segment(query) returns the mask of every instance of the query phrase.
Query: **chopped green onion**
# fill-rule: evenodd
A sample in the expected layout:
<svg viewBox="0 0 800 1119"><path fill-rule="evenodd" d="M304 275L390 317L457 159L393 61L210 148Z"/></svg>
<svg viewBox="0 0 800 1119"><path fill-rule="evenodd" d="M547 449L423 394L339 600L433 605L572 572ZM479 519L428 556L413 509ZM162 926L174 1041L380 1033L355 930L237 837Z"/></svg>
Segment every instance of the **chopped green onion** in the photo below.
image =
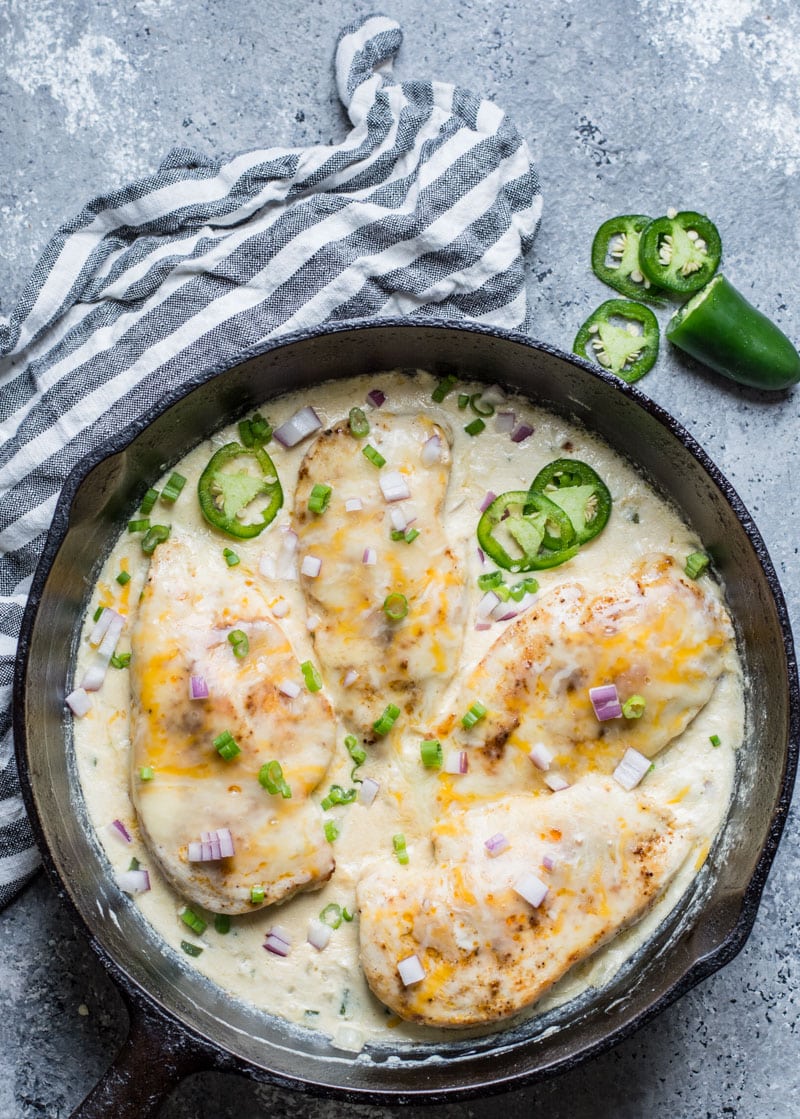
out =
<svg viewBox="0 0 800 1119"><path fill-rule="evenodd" d="M364 438L369 434L370 428L369 422L363 410L358 407L352 407L349 413L349 425L351 435L356 438Z"/></svg>
<svg viewBox="0 0 800 1119"><path fill-rule="evenodd" d="M391 530L391 539L395 541L403 541L409 544L413 543L420 534L419 530L415 528L412 528L404 531L396 529Z"/></svg>
<svg viewBox="0 0 800 1119"><path fill-rule="evenodd" d="M142 551L147 555L152 555L157 545L167 540L170 534L170 527L162 525L153 525L148 530L143 538L141 543Z"/></svg>
<svg viewBox="0 0 800 1119"><path fill-rule="evenodd" d="M640 695L634 694L625 701L622 706L622 714L627 719L637 719L641 717L645 711L646 703L645 699Z"/></svg>
<svg viewBox="0 0 800 1119"><path fill-rule="evenodd" d="M343 921L350 922L354 919L354 915L349 912L346 907L343 907L342 912Z"/></svg>
<svg viewBox="0 0 800 1119"><path fill-rule="evenodd" d="M231 734L226 730L213 740L213 744L222 758L227 761L231 760L241 752L240 748Z"/></svg>
<svg viewBox="0 0 800 1119"><path fill-rule="evenodd" d="M136 857L132 857L128 869L131 870L139 870L141 865L139 861Z"/></svg>
<svg viewBox="0 0 800 1119"><path fill-rule="evenodd" d="M203 919L190 908L187 906L179 912L180 919L198 935L202 935L208 925Z"/></svg>
<svg viewBox="0 0 800 1119"><path fill-rule="evenodd" d="M470 397L468 393L463 393L458 395L458 408L462 410L466 409L470 401Z"/></svg>
<svg viewBox="0 0 800 1119"><path fill-rule="evenodd" d="M476 436L484 430L486 426L484 420L477 418L464 426L464 431L471 436Z"/></svg>
<svg viewBox="0 0 800 1119"><path fill-rule="evenodd" d="M710 744L715 748L721 746L721 740L719 736L714 734L709 737Z"/></svg>
<svg viewBox="0 0 800 1119"><path fill-rule="evenodd" d="M251 419L251 428L254 445L263 446L267 444L271 441L273 433L273 426L259 413L254 413Z"/></svg>
<svg viewBox="0 0 800 1119"><path fill-rule="evenodd" d="M335 930L340 927L344 918L341 907L335 903L330 903L324 907L320 914L319 919L331 928Z"/></svg>
<svg viewBox="0 0 800 1119"><path fill-rule="evenodd" d="M384 614L392 621L399 621L405 618L408 614L409 610L407 597L398 592L392 592L385 599L383 605Z"/></svg>
<svg viewBox="0 0 800 1119"><path fill-rule="evenodd" d="M234 655L239 659L243 659L249 651L249 641L245 632L239 629L235 629L228 634L228 642L232 645Z"/></svg>
<svg viewBox="0 0 800 1119"><path fill-rule="evenodd" d="M366 760L366 750L360 745L356 736L349 734L345 738L344 742L350 756L358 767Z"/></svg>
<svg viewBox="0 0 800 1119"><path fill-rule="evenodd" d="M420 747L421 759L424 765L428 768L441 768L443 761L443 752L441 744L438 740L423 740Z"/></svg>
<svg viewBox="0 0 800 1119"><path fill-rule="evenodd" d="M458 379L455 375L447 375L436 386L432 393L432 400L438 403L442 403L445 398L452 390L457 383Z"/></svg>
<svg viewBox="0 0 800 1119"><path fill-rule="evenodd" d="M214 926L217 933L224 935L230 931L231 923L231 919L229 915L225 914L216 914L214 920Z"/></svg>
<svg viewBox="0 0 800 1119"><path fill-rule="evenodd" d="M362 450L362 452L367 459L377 467L380 468L384 465L386 461L379 451L368 443Z"/></svg>
<svg viewBox="0 0 800 1119"><path fill-rule="evenodd" d="M264 887L259 885L251 887L250 896L250 900L251 904L259 904L264 901L265 895Z"/></svg>
<svg viewBox="0 0 800 1119"><path fill-rule="evenodd" d="M276 759L262 765L259 771L258 778L260 784L269 793L274 795L279 793L285 799L290 799L292 795L291 789L284 777L281 765Z"/></svg>
<svg viewBox="0 0 800 1119"><path fill-rule="evenodd" d="M97 622L102 614L104 607L98 606L93 615L93 622Z"/></svg>
<svg viewBox="0 0 800 1119"><path fill-rule="evenodd" d="M312 662L310 660L302 663L300 667L303 675L307 690L312 693L320 691L323 685L321 677Z"/></svg>
<svg viewBox="0 0 800 1119"><path fill-rule="evenodd" d="M475 414L481 417L490 417L494 415L495 411L495 406L489 402L483 403L481 399L482 393L476 393L469 398L469 403L472 410Z"/></svg>
<svg viewBox="0 0 800 1119"><path fill-rule="evenodd" d="M409 863L409 856L406 847L406 841L403 833L397 833L392 838L393 846L398 862L404 865Z"/></svg>
<svg viewBox="0 0 800 1119"><path fill-rule="evenodd" d="M240 562L240 556L231 549L227 547L223 549L223 553L227 566L232 567L238 565Z"/></svg>
<svg viewBox="0 0 800 1119"><path fill-rule="evenodd" d="M705 572L709 565L710 559L704 552L695 552L686 557L685 571L686 575L693 579L696 579Z"/></svg>
<svg viewBox="0 0 800 1119"><path fill-rule="evenodd" d="M120 586L125 586L131 579L131 575L126 571L121 571L116 575L116 580Z"/></svg>
<svg viewBox="0 0 800 1119"><path fill-rule="evenodd" d="M357 794L357 790L353 788L346 791L339 785L332 785L327 796L321 802L321 806L323 810L328 810L335 805L345 805L353 802L356 798Z"/></svg>
<svg viewBox="0 0 800 1119"><path fill-rule="evenodd" d="M149 766L141 766L139 772L140 781L148 781L153 780L155 774L153 768Z"/></svg>
<svg viewBox="0 0 800 1119"><path fill-rule="evenodd" d="M332 820L327 820L324 825L324 832L327 842L332 843L337 839L340 833L336 823Z"/></svg>
<svg viewBox="0 0 800 1119"><path fill-rule="evenodd" d="M177 472L173 472L164 487L161 494L161 501L168 504L172 504L176 501L185 485L187 480L184 476Z"/></svg>
<svg viewBox="0 0 800 1119"><path fill-rule="evenodd" d="M145 518L151 513L159 496L159 491L152 487L150 487L145 494L140 505L140 511Z"/></svg>
<svg viewBox="0 0 800 1119"><path fill-rule="evenodd" d="M500 570L482 574L477 578L477 583L480 590L485 591L493 590L499 586L504 582L504 576Z"/></svg>
<svg viewBox="0 0 800 1119"><path fill-rule="evenodd" d="M327 484L315 483L309 497L308 505L309 511L315 514L323 514L328 506L332 492L332 487Z"/></svg>
<svg viewBox="0 0 800 1119"><path fill-rule="evenodd" d="M400 709L395 704L388 704L383 713L377 721L373 723L373 730L380 736L387 735L394 725L400 713Z"/></svg>
<svg viewBox="0 0 800 1119"><path fill-rule="evenodd" d="M463 726L467 729L474 727L487 713L487 709L480 701L474 701L461 720Z"/></svg>
<svg viewBox="0 0 800 1119"><path fill-rule="evenodd" d="M131 533L146 532L150 529L150 523L149 518L141 518L139 519L135 519L128 522L128 531Z"/></svg>
<svg viewBox="0 0 800 1119"><path fill-rule="evenodd" d="M505 602L508 601L511 596L511 589L506 584L502 583L494 587L493 591L501 601Z"/></svg>
<svg viewBox="0 0 800 1119"><path fill-rule="evenodd" d="M513 586L509 590L510 597L517 602L521 601L527 594L533 594L537 592L539 588L539 583L533 578L528 577Z"/></svg>
<svg viewBox="0 0 800 1119"><path fill-rule="evenodd" d="M125 653L117 654L112 655L110 662L111 666L117 669L122 669L126 668L130 665L131 657L130 651Z"/></svg>
<svg viewBox="0 0 800 1119"><path fill-rule="evenodd" d="M202 954L203 948L184 940L182 940L180 945L183 951L188 955L193 957L197 957Z"/></svg>
<svg viewBox="0 0 800 1119"><path fill-rule="evenodd" d="M254 439L253 435L252 424L250 420L246 419L238 423L239 439L243 446L249 448L254 445Z"/></svg>

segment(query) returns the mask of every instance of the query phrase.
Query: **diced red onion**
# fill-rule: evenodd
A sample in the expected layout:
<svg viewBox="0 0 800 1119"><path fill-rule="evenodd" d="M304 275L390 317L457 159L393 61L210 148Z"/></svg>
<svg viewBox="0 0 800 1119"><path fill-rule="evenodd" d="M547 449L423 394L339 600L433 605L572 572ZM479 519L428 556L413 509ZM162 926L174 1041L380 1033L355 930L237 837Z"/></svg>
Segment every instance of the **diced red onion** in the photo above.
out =
<svg viewBox="0 0 800 1119"><path fill-rule="evenodd" d="M489 505L496 499L497 495L492 491L488 491L480 504L478 508L481 513L485 512Z"/></svg>
<svg viewBox="0 0 800 1119"><path fill-rule="evenodd" d="M369 547L364 549L362 560L363 565L375 565L377 562L377 551L373 548Z"/></svg>
<svg viewBox="0 0 800 1119"><path fill-rule="evenodd" d="M533 427L525 423L520 423L511 435L511 441L518 444L527 439L534 431Z"/></svg>
<svg viewBox="0 0 800 1119"><path fill-rule="evenodd" d="M291 579L295 577L296 571L294 561L298 544L298 536L292 529L284 528L283 535L276 563L276 576L281 579Z"/></svg>
<svg viewBox="0 0 800 1119"><path fill-rule="evenodd" d="M521 614L532 606L536 599L536 595L526 592L521 599L516 605L517 614Z"/></svg>
<svg viewBox="0 0 800 1119"><path fill-rule="evenodd" d="M553 759L553 756L549 749L542 743L536 743L529 752L529 758L537 768L543 771L547 771Z"/></svg>
<svg viewBox="0 0 800 1119"><path fill-rule="evenodd" d="M279 619L287 616L290 611L290 606L287 600L283 598L279 598L271 607L271 609L273 616Z"/></svg>
<svg viewBox="0 0 800 1119"><path fill-rule="evenodd" d="M277 569L276 568L276 560L274 556L265 551L262 555L259 564L259 571L261 575L268 579L272 579L276 578Z"/></svg>
<svg viewBox="0 0 800 1119"><path fill-rule="evenodd" d="M486 405L490 404L495 407L505 403L506 399L506 395L503 389L498 384L494 384L482 392L481 397L481 403Z"/></svg>
<svg viewBox="0 0 800 1119"><path fill-rule="evenodd" d="M209 697L209 691L206 679L201 675L191 675L189 682L189 695L191 700L205 699Z"/></svg>
<svg viewBox="0 0 800 1119"><path fill-rule="evenodd" d="M269 933L263 947L271 953L285 958L289 955L291 949L289 944Z"/></svg>
<svg viewBox="0 0 800 1119"><path fill-rule="evenodd" d="M513 887L516 893L526 901L534 908L539 908L549 891L549 887L530 871L517 879Z"/></svg>
<svg viewBox="0 0 800 1119"><path fill-rule="evenodd" d="M229 828L222 828L217 830L217 836L219 840L221 851L221 858L233 857L235 850L232 836Z"/></svg>
<svg viewBox="0 0 800 1119"><path fill-rule="evenodd" d="M517 605L510 602L505 602L499 601L491 613L491 617L498 621L506 621L511 620L517 617L518 611Z"/></svg>
<svg viewBox="0 0 800 1119"><path fill-rule="evenodd" d="M306 406L298 411L287 421L276 429L273 434L276 440L285 447L290 448L295 446L314 431L321 427L322 423L314 409L310 406Z"/></svg>
<svg viewBox="0 0 800 1119"><path fill-rule="evenodd" d="M359 673L353 669L349 669L345 675L342 682L344 687L350 687L359 677Z"/></svg>
<svg viewBox="0 0 800 1119"><path fill-rule="evenodd" d="M108 826L107 831L116 838L121 840L127 845L132 844L132 837L121 820L115 818Z"/></svg>
<svg viewBox="0 0 800 1119"><path fill-rule="evenodd" d="M557 774L552 774L548 773L544 779L545 784L554 792L562 791L569 787L569 783L561 776Z"/></svg>
<svg viewBox="0 0 800 1119"><path fill-rule="evenodd" d="M372 389L366 394L366 399L369 404L376 409L381 407L384 403L386 399L386 395L381 389Z"/></svg>
<svg viewBox="0 0 800 1119"><path fill-rule="evenodd" d="M307 617L306 627L308 631L313 633L319 626L321 622L320 616L316 614L312 614Z"/></svg>
<svg viewBox="0 0 800 1119"><path fill-rule="evenodd" d="M101 688L106 676L108 667L110 660L100 660L95 658L85 673L80 685L81 690L88 692L93 692L97 691Z"/></svg>
<svg viewBox="0 0 800 1119"><path fill-rule="evenodd" d="M189 862L210 862L234 856L235 850L232 836L229 828L222 828L215 831L201 833L200 841L192 841L188 843L187 857Z"/></svg>
<svg viewBox="0 0 800 1119"><path fill-rule="evenodd" d="M83 687L79 687L65 697L65 702L76 717L84 717L92 707L91 700L86 691Z"/></svg>
<svg viewBox="0 0 800 1119"><path fill-rule="evenodd" d="M506 836L502 833L497 833L485 841L484 845L486 849L487 853L490 857L495 857L509 848L510 844Z"/></svg>
<svg viewBox="0 0 800 1119"><path fill-rule="evenodd" d="M421 460L424 466L430 467L442 461L442 441L438 434L433 434L426 442L423 446L421 453Z"/></svg>
<svg viewBox="0 0 800 1119"><path fill-rule="evenodd" d="M495 418L495 429L498 433L505 434L510 434L514 429L516 425L516 414L512 411L498 412Z"/></svg>
<svg viewBox="0 0 800 1119"><path fill-rule="evenodd" d="M379 783L371 778L367 777L363 779L359 793L359 802L368 807L374 802L380 788Z"/></svg>
<svg viewBox="0 0 800 1119"><path fill-rule="evenodd" d="M608 684L589 689L589 696L598 722L622 717L622 709L617 690L616 684Z"/></svg>
<svg viewBox="0 0 800 1119"><path fill-rule="evenodd" d="M320 572L322 563L321 558L308 554L302 559L301 570L302 574L310 578L316 578Z"/></svg>
<svg viewBox="0 0 800 1119"><path fill-rule="evenodd" d="M390 510L390 518L393 529L403 532L408 524L405 512L401 507L397 506Z"/></svg>
<svg viewBox="0 0 800 1119"><path fill-rule="evenodd" d="M363 509L363 503L361 499L357 497L346 499L345 506L346 513L360 511Z"/></svg>
<svg viewBox="0 0 800 1119"><path fill-rule="evenodd" d="M124 627L125 621L124 617L113 611L111 611L112 616L105 634L98 648L97 653L98 657L106 658L110 659L114 653L120 636Z"/></svg>
<svg viewBox="0 0 800 1119"><path fill-rule="evenodd" d="M547 852L542 858L541 863L543 868L549 871L553 871L556 866L556 861L552 855Z"/></svg>
<svg viewBox="0 0 800 1119"><path fill-rule="evenodd" d="M493 591L488 590L479 601L476 614L479 619L485 619L495 610L497 606L501 604L501 600Z"/></svg>
<svg viewBox="0 0 800 1119"><path fill-rule="evenodd" d="M113 610L106 608L103 613L109 618L105 630L93 660L80 683L80 688L87 692L99 690L104 682L110 660L114 652L125 623L124 617Z"/></svg>
<svg viewBox="0 0 800 1119"><path fill-rule="evenodd" d="M398 961L397 967L399 974L404 986L409 986L417 983L424 979L426 972L418 956L415 954Z"/></svg>
<svg viewBox="0 0 800 1119"><path fill-rule="evenodd" d="M273 925L268 932L268 935L283 941L286 945L291 945L291 936L287 929L280 925Z"/></svg>
<svg viewBox="0 0 800 1119"><path fill-rule="evenodd" d="M388 503L406 499L410 497L410 492L406 478L400 471L394 470L382 471L379 477L379 484L385 500Z"/></svg>
<svg viewBox="0 0 800 1119"><path fill-rule="evenodd" d="M321 952L329 943L332 933L331 927L325 923L315 918L309 920L307 936L307 942Z"/></svg>
<svg viewBox="0 0 800 1119"><path fill-rule="evenodd" d="M632 748L628 748L611 776L625 789L629 791L638 785L650 768L651 764L650 760L638 751Z"/></svg>
<svg viewBox="0 0 800 1119"><path fill-rule="evenodd" d="M489 630L492 628L492 624L491 620L485 619L480 619L476 621L474 628L475 630L480 632Z"/></svg>
<svg viewBox="0 0 800 1119"><path fill-rule="evenodd" d="M451 751L448 754L444 767L444 772L462 775L468 773L468 757L466 751Z"/></svg>
<svg viewBox="0 0 800 1119"><path fill-rule="evenodd" d="M112 619L116 612L109 608L102 608L101 612L88 638L89 644L93 647L99 646L105 634Z"/></svg>
<svg viewBox="0 0 800 1119"><path fill-rule="evenodd" d="M122 891L130 895L137 895L149 891L151 887L148 870L142 869L119 872L115 875L117 884Z"/></svg>
<svg viewBox="0 0 800 1119"><path fill-rule="evenodd" d="M299 685L293 681L285 680L278 684L278 691L288 698L293 699L297 697L300 693L301 689Z"/></svg>

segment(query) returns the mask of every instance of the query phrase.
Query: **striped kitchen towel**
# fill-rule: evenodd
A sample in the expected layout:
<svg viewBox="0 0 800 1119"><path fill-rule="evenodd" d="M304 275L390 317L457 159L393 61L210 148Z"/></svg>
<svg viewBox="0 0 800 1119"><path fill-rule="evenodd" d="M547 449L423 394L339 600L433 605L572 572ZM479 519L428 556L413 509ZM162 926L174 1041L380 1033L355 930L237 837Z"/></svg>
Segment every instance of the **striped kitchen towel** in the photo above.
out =
<svg viewBox="0 0 800 1119"><path fill-rule="evenodd" d="M140 415L187 376L228 362L269 336L327 322L381 315L470 319L513 328L528 324L523 255L530 245L542 211L539 184L524 140L499 107L459 87L432 81L394 82L390 69L403 37L395 21L375 15L343 29L336 49L336 82L353 126L340 145L253 150L216 160L184 148L172 150L156 173L95 199L53 236L9 320L0 322L0 624L0 905L7 903L36 869L38 860L19 794L10 726L11 684L16 641L30 582L64 479L87 452Z"/></svg>

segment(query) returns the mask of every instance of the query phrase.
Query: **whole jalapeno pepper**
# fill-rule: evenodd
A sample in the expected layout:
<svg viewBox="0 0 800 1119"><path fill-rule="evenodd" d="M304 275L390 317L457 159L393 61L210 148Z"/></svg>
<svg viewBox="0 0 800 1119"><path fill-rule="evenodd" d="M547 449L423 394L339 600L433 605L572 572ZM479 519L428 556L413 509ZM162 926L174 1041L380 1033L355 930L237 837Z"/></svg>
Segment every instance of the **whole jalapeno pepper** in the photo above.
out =
<svg viewBox="0 0 800 1119"><path fill-rule="evenodd" d="M800 354L785 334L770 320L753 306L720 273L676 312L669 323L666 332L668 340L700 362L729 378L744 385L767 390L782 390L800 381Z"/></svg>
<svg viewBox="0 0 800 1119"><path fill-rule="evenodd" d="M261 446L255 445L249 448L235 442L223 446L214 454L202 473L198 483L198 494L201 510L208 523L233 537L246 539L257 536L272 522L283 503L283 493L276 469L269 455Z"/></svg>
<svg viewBox="0 0 800 1119"><path fill-rule="evenodd" d="M721 256L721 239L716 227L707 217L692 211L673 212L668 215L651 221L641 232L639 246L639 263L641 271L651 282L671 293L690 294L704 286L716 272Z"/></svg>

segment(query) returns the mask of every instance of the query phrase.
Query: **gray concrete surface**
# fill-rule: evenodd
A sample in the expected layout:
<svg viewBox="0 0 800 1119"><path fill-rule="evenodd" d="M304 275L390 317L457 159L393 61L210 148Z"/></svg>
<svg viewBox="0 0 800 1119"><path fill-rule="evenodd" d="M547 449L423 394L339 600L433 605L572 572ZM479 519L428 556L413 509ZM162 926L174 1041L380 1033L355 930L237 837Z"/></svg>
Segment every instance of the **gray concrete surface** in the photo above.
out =
<svg viewBox="0 0 800 1119"><path fill-rule="evenodd" d="M385 0L380 8L401 21L407 36L396 73L462 82L506 107L530 143L543 178L545 216L531 262L530 287L538 337L568 349L578 324L608 293L591 276L587 260L592 234L603 218L625 211L660 213L672 204L706 211L719 221L728 275L797 340L800 336L800 9L795 0L444 0ZM5 0L0 5L0 306L7 313L49 233L94 193L150 169L176 143L216 153L255 145L337 141L346 131L329 64L339 26L374 4L284 0ZM445 1118L537 1115L545 1119L706 1119L789 1119L800 1115L800 932L798 928L800 853L795 812L774 867L752 937L739 957L627 1042L568 1076L507 1098L434 1108L427 1113ZM66 1116L109 1064L125 1033L125 1013L113 985L41 876L0 918L0 1119ZM798 392L774 400L739 389L666 353L641 387L689 428L733 482L759 524L783 581L796 630L800 612L796 519ZM164 1119L256 1119L289 1115L378 1117L383 1109L308 1101L239 1079L209 1073L183 1083L163 1108Z"/></svg>

